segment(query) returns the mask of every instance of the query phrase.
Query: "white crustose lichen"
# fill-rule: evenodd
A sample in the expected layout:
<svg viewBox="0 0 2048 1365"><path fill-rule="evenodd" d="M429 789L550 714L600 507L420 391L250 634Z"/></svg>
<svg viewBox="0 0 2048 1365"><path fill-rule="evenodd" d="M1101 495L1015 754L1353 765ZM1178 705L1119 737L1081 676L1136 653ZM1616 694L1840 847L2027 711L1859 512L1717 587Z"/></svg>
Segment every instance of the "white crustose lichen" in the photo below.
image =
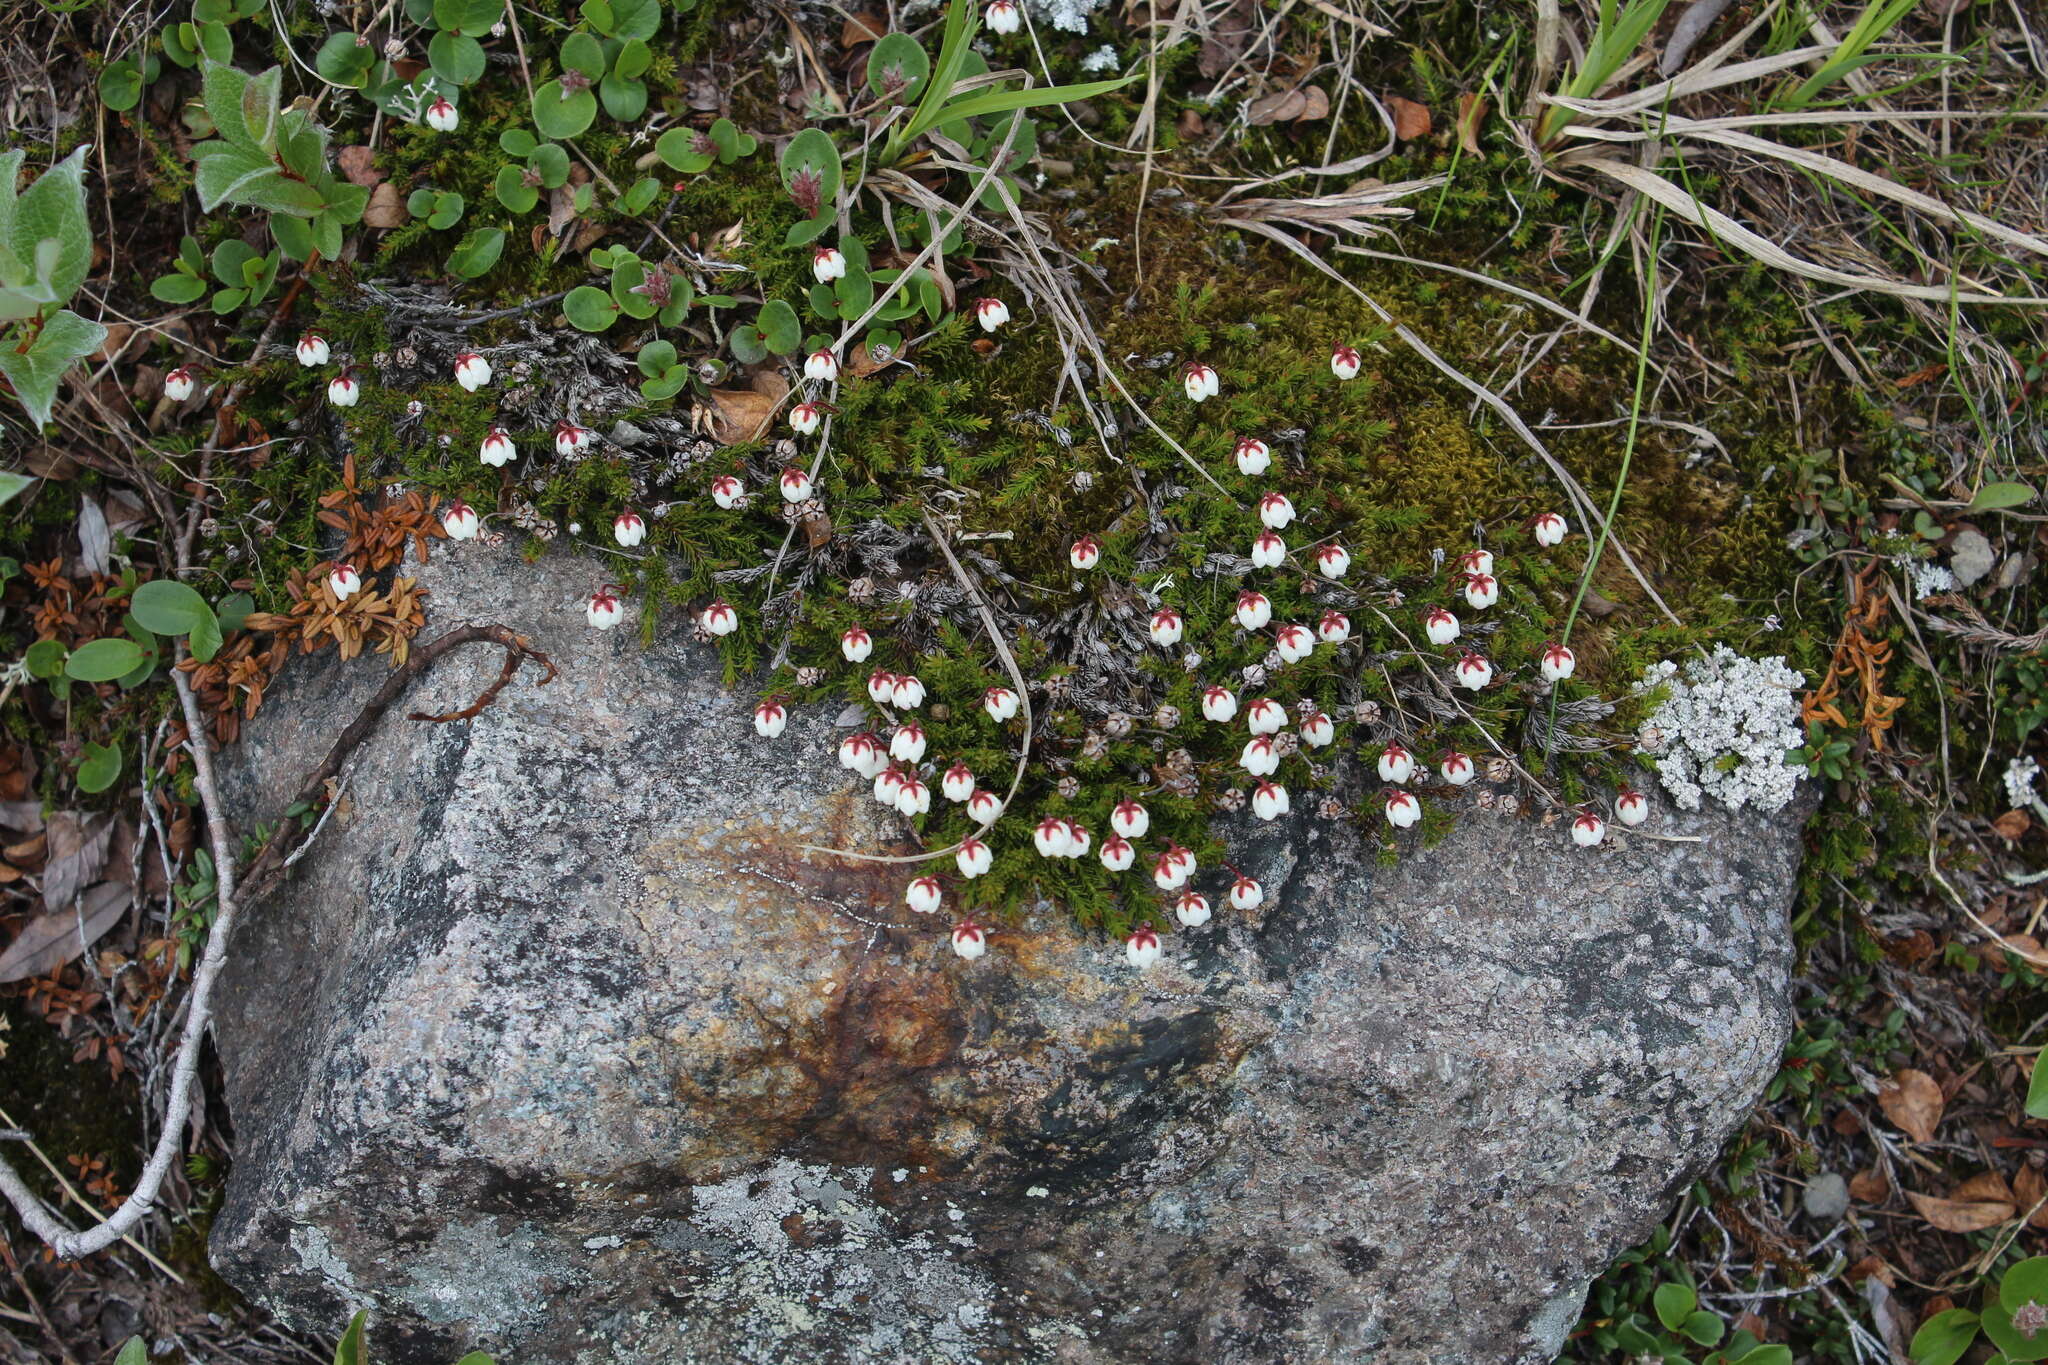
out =
<svg viewBox="0 0 2048 1365"><path fill-rule="evenodd" d="M1646 669L1639 692L1662 691L1663 700L1638 733L1639 748L1654 759L1663 785L1681 809L1698 809L1704 793L1735 809L1753 805L1766 812L1778 811L1790 801L1806 769L1787 760L1786 754L1803 742L1796 691L1804 685L1804 677L1778 657L1751 660L1722 645L1707 658L1693 660L1682 669L1668 660Z"/></svg>

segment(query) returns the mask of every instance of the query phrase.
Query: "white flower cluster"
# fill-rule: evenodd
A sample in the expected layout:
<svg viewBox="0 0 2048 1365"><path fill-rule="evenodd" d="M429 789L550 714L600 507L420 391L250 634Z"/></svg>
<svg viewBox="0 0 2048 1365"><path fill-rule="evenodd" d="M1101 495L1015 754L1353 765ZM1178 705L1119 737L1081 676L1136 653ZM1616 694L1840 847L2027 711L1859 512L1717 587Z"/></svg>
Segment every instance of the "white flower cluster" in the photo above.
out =
<svg viewBox="0 0 2048 1365"><path fill-rule="evenodd" d="M1787 805L1806 769L1785 760L1786 752L1804 743L1795 691L1804 685L1804 677L1778 657L1751 660L1722 645L1710 657L1689 662L1681 677L1679 666L1667 660L1646 670L1638 693L1662 688L1667 696L1639 731L1638 746L1654 758L1663 785L1681 809L1698 809L1704 793L1737 810L1749 804L1771 813Z"/></svg>
<svg viewBox="0 0 2048 1365"><path fill-rule="evenodd" d="M2009 761L2003 776L2008 806L2013 809L2023 809L2037 800L2033 789L2041 770L2039 764L2031 755L2022 754Z"/></svg>

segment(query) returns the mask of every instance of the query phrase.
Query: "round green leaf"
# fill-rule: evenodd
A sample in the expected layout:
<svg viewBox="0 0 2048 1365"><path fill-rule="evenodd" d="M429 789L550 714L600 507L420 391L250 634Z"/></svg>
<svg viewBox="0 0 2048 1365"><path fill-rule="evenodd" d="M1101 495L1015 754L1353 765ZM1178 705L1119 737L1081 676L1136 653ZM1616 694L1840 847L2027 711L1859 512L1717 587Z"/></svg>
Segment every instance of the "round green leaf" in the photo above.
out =
<svg viewBox="0 0 2048 1365"><path fill-rule="evenodd" d="M505 0L433 0L433 14L435 23L439 28L455 30L472 35L486 33L504 16Z"/></svg>
<svg viewBox="0 0 2048 1365"><path fill-rule="evenodd" d="M601 332L609 328L622 310L609 294L592 286L580 286L570 291L564 300L564 313L573 326L588 332Z"/></svg>
<svg viewBox="0 0 2048 1365"><path fill-rule="evenodd" d="M2021 1334L2012 1323L2012 1311L2004 1306L2002 1299L1985 1303L1981 1319L1982 1328L1986 1336L2013 1362L2032 1362L2048 1360L2048 1331L2037 1331L2030 1336Z"/></svg>
<svg viewBox="0 0 2048 1365"><path fill-rule="evenodd" d="M429 61L437 77L457 86L471 85L484 74L486 63L484 50L476 40L468 35L443 31L435 34L428 47Z"/></svg>
<svg viewBox="0 0 2048 1365"><path fill-rule="evenodd" d="M22 662L31 676L43 680L53 680L63 675L67 656L67 649L57 640L39 640L29 646Z"/></svg>
<svg viewBox="0 0 2048 1365"><path fill-rule="evenodd" d="M642 373L651 378L662 376L677 360L677 351L673 344L665 340L654 340L642 346L636 356L636 364Z"/></svg>
<svg viewBox="0 0 2048 1365"><path fill-rule="evenodd" d="M195 276L180 271L156 278L152 283L150 289L152 296L162 301L176 305L188 304L196 301L206 293L208 287L205 281Z"/></svg>
<svg viewBox="0 0 2048 1365"><path fill-rule="evenodd" d="M375 59L375 49L352 32L340 31L329 35L315 55L314 67L322 78L337 85L358 89L366 85Z"/></svg>
<svg viewBox="0 0 2048 1365"><path fill-rule="evenodd" d="M599 84L599 95L606 111L612 118L621 122L636 121L645 111L648 101L647 87L641 81L624 79L615 74L607 74Z"/></svg>
<svg viewBox="0 0 2048 1365"><path fill-rule="evenodd" d="M575 138L587 130L595 118L598 106L596 96L588 89L569 93L557 78L536 89L531 104L536 125L545 137L559 139Z"/></svg>
<svg viewBox="0 0 2048 1365"><path fill-rule="evenodd" d="M707 170L716 158L716 150L700 150L697 144L700 135L694 130L683 128L672 128L662 133L655 143L655 152L665 164L678 171L687 174L697 174Z"/></svg>
<svg viewBox="0 0 2048 1365"><path fill-rule="evenodd" d="M652 60L652 50L645 41L635 38L624 42L613 64L613 73L624 79L638 79L648 70Z"/></svg>
<svg viewBox="0 0 2048 1365"><path fill-rule="evenodd" d="M540 176L543 187L552 190L566 183L570 167L569 154L560 146L552 142L539 145L531 155L530 163Z"/></svg>
<svg viewBox="0 0 2048 1365"><path fill-rule="evenodd" d="M75 776L75 782L80 791L91 794L104 791L118 779L122 765L121 755L118 747L89 742L84 745L83 757Z"/></svg>
<svg viewBox="0 0 2048 1365"><path fill-rule="evenodd" d="M766 338L755 323L746 322L735 325L728 334L727 341L735 359L744 364L753 364L765 359L767 354Z"/></svg>
<svg viewBox="0 0 2048 1365"><path fill-rule="evenodd" d="M532 154L539 144L530 132L520 127L512 127L500 134L499 142L502 150L515 157L526 157Z"/></svg>
<svg viewBox="0 0 2048 1365"><path fill-rule="evenodd" d="M506 238L505 230L493 227L481 227L473 229L464 236L449 256L447 264L451 272L464 278L474 279L488 272L501 256Z"/></svg>
<svg viewBox="0 0 2048 1365"><path fill-rule="evenodd" d="M2009 1312L2016 1312L2029 1301L2048 1307L2048 1257L2037 1256L2020 1261L2007 1270L2001 1282L1998 1301Z"/></svg>
<svg viewBox="0 0 2048 1365"><path fill-rule="evenodd" d="M1657 1318L1667 1330L1677 1331L1697 1306L1696 1293L1688 1286L1674 1282L1667 1282L1657 1287L1653 1295L1653 1304Z"/></svg>
<svg viewBox="0 0 2048 1365"><path fill-rule="evenodd" d="M869 89L878 98L888 98L899 104L914 104L921 96L930 71L930 60L922 46L908 34L897 32L884 35L870 51L866 74Z"/></svg>
<svg viewBox="0 0 2048 1365"><path fill-rule="evenodd" d="M190 634L202 619L212 620L212 610L197 591L179 581L163 579L147 582L137 587L131 599L130 608L137 621L146 629L157 635L174 636Z"/></svg>
<svg viewBox="0 0 2048 1365"><path fill-rule="evenodd" d="M515 213L528 213L538 204L538 189L525 183L522 167L508 165L500 168L494 183L494 195L503 206Z"/></svg>
<svg viewBox="0 0 2048 1365"><path fill-rule="evenodd" d="M143 661L143 649L133 641L125 638L111 637L87 642L71 653L65 665L65 673L76 681L90 683L111 682L131 672Z"/></svg>
<svg viewBox="0 0 2048 1365"><path fill-rule="evenodd" d="M314 246L314 228L305 220L281 214L271 216L268 222L281 256L296 261L303 261L309 258Z"/></svg>
<svg viewBox="0 0 2048 1365"><path fill-rule="evenodd" d="M779 355L786 355L796 350L802 339L801 323L792 306L785 300L777 299L771 301L762 308L756 325L768 350Z"/></svg>
<svg viewBox="0 0 2048 1365"><path fill-rule="evenodd" d="M462 218L464 210L464 200L460 194L450 192L441 194L437 197L434 209L427 220L430 227L436 229L445 229L454 226Z"/></svg>
<svg viewBox="0 0 2048 1365"><path fill-rule="evenodd" d="M603 44L591 34L579 31L571 34L564 42L560 50L561 63L564 69L578 71L595 81L606 73L608 65Z"/></svg>
<svg viewBox="0 0 2048 1365"><path fill-rule="evenodd" d="M1952 1308L1935 1315L1920 1327L1911 1340L1909 1353L1915 1365L1954 1365L1975 1341L1979 1332L1979 1317L1977 1313L1964 1309Z"/></svg>
<svg viewBox="0 0 2048 1365"><path fill-rule="evenodd" d="M826 133L816 128L807 128L797 134L785 148L780 161L779 170L784 187L795 197L800 194L800 182L805 186L799 199L800 207L814 216L824 216L836 206L842 173L840 156L836 145ZM811 193L816 195L816 204L813 208L805 201Z"/></svg>
<svg viewBox="0 0 2048 1365"><path fill-rule="evenodd" d="M131 59L124 58L110 63L101 72L98 84L101 99L107 108L116 112L125 112L136 107L140 102L143 86L143 74L141 68Z"/></svg>
<svg viewBox="0 0 2048 1365"><path fill-rule="evenodd" d="M429 188L414 189L407 199L406 206L409 213L413 218L424 218L433 212L437 199L437 192Z"/></svg>

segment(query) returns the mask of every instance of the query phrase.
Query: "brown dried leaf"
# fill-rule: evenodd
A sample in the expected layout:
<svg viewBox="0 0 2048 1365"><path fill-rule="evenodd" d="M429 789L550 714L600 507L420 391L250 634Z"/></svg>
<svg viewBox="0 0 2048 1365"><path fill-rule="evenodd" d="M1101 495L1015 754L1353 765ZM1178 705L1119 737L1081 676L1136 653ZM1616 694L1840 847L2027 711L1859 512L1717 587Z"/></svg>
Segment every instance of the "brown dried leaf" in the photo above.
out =
<svg viewBox="0 0 2048 1365"><path fill-rule="evenodd" d="M29 922L4 954L0 954L0 984L45 974L73 959L116 925L132 901L132 889L115 883L104 881L86 890L77 908L44 914Z"/></svg>
<svg viewBox="0 0 2048 1365"><path fill-rule="evenodd" d="M2038 1229L2048 1229L2048 1191L2048 1178L2030 1165L2022 1165L2014 1178L2013 1186L2018 1212L2028 1213L2028 1226Z"/></svg>
<svg viewBox="0 0 2048 1365"><path fill-rule="evenodd" d="M849 49L861 44L878 41L887 31L887 20L871 12L864 11L858 14L849 15L843 23L839 41L842 48Z"/></svg>
<svg viewBox="0 0 2048 1365"><path fill-rule="evenodd" d="M1307 106L1307 97L1300 89L1265 95L1252 103L1247 110L1247 122L1252 126L1267 126L1280 122L1298 119Z"/></svg>
<svg viewBox="0 0 2048 1365"><path fill-rule="evenodd" d="M1906 1197L1925 1220L1939 1230L1952 1233L1968 1233L1996 1226L2013 1217L2016 1210L2011 1203L2000 1201L1972 1201L1938 1198L1907 1190Z"/></svg>
<svg viewBox="0 0 2048 1365"><path fill-rule="evenodd" d="M1999 1172L1987 1170L1965 1181L1951 1192L1950 1198L1967 1202L2015 1202L2014 1192Z"/></svg>
<svg viewBox="0 0 2048 1365"><path fill-rule="evenodd" d="M2021 810L2016 809L2007 811L1992 822L1993 829L2003 838L2009 841L2017 841L2028 832L2031 822L2029 814Z"/></svg>
<svg viewBox="0 0 2048 1365"><path fill-rule="evenodd" d="M756 438L772 418L779 404L779 399L751 389L713 389L709 394L714 406L716 420L713 438L724 444L735 444Z"/></svg>
<svg viewBox="0 0 2048 1365"><path fill-rule="evenodd" d="M1306 101L1305 109L1294 118L1296 122L1320 121L1329 117L1331 107L1328 95L1320 86L1308 86L1303 91Z"/></svg>
<svg viewBox="0 0 2048 1365"><path fill-rule="evenodd" d="M1427 106L1397 95L1387 95L1384 100L1393 118L1396 138L1404 141L1427 137L1432 129L1432 118Z"/></svg>
<svg viewBox="0 0 2048 1365"><path fill-rule="evenodd" d="M367 227L387 230L403 226L409 216L395 185L387 181L376 186L371 193L361 222Z"/></svg>
<svg viewBox="0 0 2048 1365"><path fill-rule="evenodd" d="M1933 1142L1942 1114L1944 1099L1939 1085L1926 1072L1908 1068L1899 1071L1879 1093L1878 1102L1886 1117L1919 1144Z"/></svg>
<svg viewBox="0 0 2048 1365"><path fill-rule="evenodd" d="M1881 1169L1873 1168L1859 1171L1849 1179L1848 1188L1853 1199L1866 1204L1883 1204L1888 1198L1891 1191L1890 1181Z"/></svg>
<svg viewBox="0 0 2048 1365"><path fill-rule="evenodd" d="M1478 140L1479 130L1484 124L1489 108L1489 101L1481 96L1463 92L1458 97L1458 111L1456 123L1456 130L1461 149L1466 155L1479 156L1482 150Z"/></svg>
<svg viewBox="0 0 2048 1365"><path fill-rule="evenodd" d="M76 812L60 812L50 817L48 827L49 861L44 874L43 891L46 907L53 912L67 912L74 898L89 884L97 880L105 863L112 832L112 820L106 817L92 818Z"/></svg>
<svg viewBox="0 0 2048 1365"><path fill-rule="evenodd" d="M340 148L337 153L337 161L348 181L357 186L374 189L386 180L385 173L374 166L374 150L365 145L351 145Z"/></svg>

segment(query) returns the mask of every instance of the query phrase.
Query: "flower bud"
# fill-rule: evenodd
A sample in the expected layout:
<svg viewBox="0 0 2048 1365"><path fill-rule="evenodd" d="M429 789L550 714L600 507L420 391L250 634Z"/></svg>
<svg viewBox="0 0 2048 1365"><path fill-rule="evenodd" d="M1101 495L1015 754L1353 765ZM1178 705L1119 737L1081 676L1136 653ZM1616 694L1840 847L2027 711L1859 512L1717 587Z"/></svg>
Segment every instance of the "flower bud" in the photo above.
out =
<svg viewBox="0 0 2048 1365"><path fill-rule="evenodd" d="M1318 622L1317 635L1325 643L1334 645L1343 643L1350 638L1350 622L1348 617L1341 612L1331 609L1324 612Z"/></svg>
<svg viewBox="0 0 2048 1365"><path fill-rule="evenodd" d="M906 902L914 912L922 914L935 913L940 907L942 900L940 885L937 879L931 876L921 876L911 881L906 892Z"/></svg>
<svg viewBox="0 0 2048 1365"><path fill-rule="evenodd" d="M946 799L958 803L967 801L973 794L976 788L976 781L973 773L964 763L956 762L947 769L941 780L941 790Z"/></svg>
<svg viewBox="0 0 2048 1365"><path fill-rule="evenodd" d="M335 407L354 407L360 398L360 385L351 375L344 373L331 380L327 390L328 401ZM168 380L165 391L170 392ZM189 378L187 391L189 394Z"/></svg>
<svg viewBox="0 0 2048 1365"><path fill-rule="evenodd" d="M1249 731L1254 735L1264 735L1276 733L1284 727L1287 717L1286 709L1274 699L1260 698L1250 704L1246 712Z"/></svg>
<svg viewBox="0 0 2048 1365"><path fill-rule="evenodd" d="M830 283L846 276L847 270L847 259L836 247L820 246L814 249L811 265L814 279L820 283Z"/></svg>
<svg viewBox="0 0 2048 1365"><path fill-rule="evenodd" d="M832 352L827 349L821 349L811 353L806 359L804 367L804 377L811 380L827 382L835 380L839 373L839 364Z"/></svg>
<svg viewBox="0 0 2048 1365"><path fill-rule="evenodd" d="M985 955L987 939L986 931L972 919L960 921L952 931L951 942L954 953L964 960L972 961Z"/></svg>
<svg viewBox="0 0 2048 1365"><path fill-rule="evenodd" d="M1229 902L1232 908L1241 911L1251 911L1263 903L1263 890L1259 882L1245 875L1240 875L1233 883L1228 894Z"/></svg>
<svg viewBox="0 0 2048 1365"><path fill-rule="evenodd" d="M1140 970L1148 969L1159 960L1162 951L1159 937L1148 920L1132 931L1126 940L1126 957L1131 966Z"/></svg>
<svg viewBox="0 0 2048 1365"><path fill-rule="evenodd" d="M362 579L353 565L338 561L332 564L327 579L327 587L338 601L344 601L362 589Z"/></svg>
<svg viewBox="0 0 2048 1365"><path fill-rule="evenodd" d="M613 525L615 541L623 548L631 548L639 546L644 541L646 534L646 525L644 520L636 513L629 509L620 513Z"/></svg>
<svg viewBox="0 0 2048 1365"><path fill-rule="evenodd" d="M1302 741L1312 747L1324 747L1334 742L1334 724L1327 715L1319 711L1312 714L1302 722L1299 731Z"/></svg>
<svg viewBox="0 0 2048 1365"><path fill-rule="evenodd" d="M1476 609L1483 609L1496 603L1499 598L1499 581L1489 573L1471 573L1465 577L1464 596L1467 604Z"/></svg>
<svg viewBox="0 0 2048 1365"><path fill-rule="evenodd" d="M1188 928L1198 927L1208 922L1210 915L1209 903L1205 897L1195 891L1186 891L1175 901L1175 914L1180 924Z"/></svg>
<svg viewBox="0 0 2048 1365"><path fill-rule="evenodd" d="M1297 624L1286 624L1277 629L1275 639L1276 649L1285 663L1294 663L1306 658L1312 653L1316 637L1307 627Z"/></svg>
<svg viewBox="0 0 2048 1365"><path fill-rule="evenodd" d="M1249 477L1256 477L1266 472L1271 462L1269 445L1258 438L1243 438L1237 443L1234 453L1236 463L1240 473Z"/></svg>
<svg viewBox="0 0 2048 1365"><path fill-rule="evenodd" d="M969 817L979 825L986 826L993 823L1001 814L1003 809L1003 800L990 790L978 788L967 801Z"/></svg>
<svg viewBox="0 0 2048 1365"><path fill-rule="evenodd" d="M779 490L784 501L793 504L803 502L811 497L813 489L812 479L806 471L793 467L783 469L778 481Z"/></svg>
<svg viewBox="0 0 2048 1365"><path fill-rule="evenodd" d="M1649 817L1650 811L1647 799L1643 793L1633 788L1624 788L1618 793L1615 804L1616 816L1624 826L1633 827L1643 824Z"/></svg>
<svg viewBox="0 0 2048 1365"><path fill-rule="evenodd" d="M1135 850L1132 844L1120 835L1113 834L1101 844L1098 857L1101 864L1107 871L1120 872L1129 869L1135 860Z"/></svg>
<svg viewBox="0 0 2048 1365"><path fill-rule="evenodd" d="M1042 820L1034 829L1034 845L1042 858L1064 857L1072 843L1071 829L1064 820L1049 816Z"/></svg>
<svg viewBox="0 0 2048 1365"><path fill-rule="evenodd" d="M1540 658L1539 670L1545 681L1555 684L1571 677L1576 667L1575 654L1565 646L1556 642L1547 645Z"/></svg>
<svg viewBox="0 0 2048 1365"><path fill-rule="evenodd" d="M1142 838L1149 828L1149 814L1145 807L1134 800L1127 798L1114 807L1111 814L1111 824L1116 834L1128 839Z"/></svg>
<svg viewBox="0 0 2048 1365"><path fill-rule="evenodd" d="M1184 860L1177 856L1175 850L1170 847L1168 851L1160 853L1154 861L1153 878L1156 886L1165 891L1176 891L1186 884L1193 870Z"/></svg>
<svg viewBox="0 0 2048 1365"><path fill-rule="evenodd" d="M303 367L312 368L328 363L330 356L329 344L318 332L308 331L301 335L296 347L296 355L299 362Z"/></svg>
<svg viewBox="0 0 2048 1365"><path fill-rule="evenodd" d="M1569 531L1569 522L1562 516L1552 511L1538 514L1531 522L1531 530L1534 538L1539 545L1547 548L1560 544Z"/></svg>
<svg viewBox="0 0 2048 1365"><path fill-rule="evenodd" d="M458 499L447 506L442 513L442 527L451 540L469 540L476 537L480 528L480 520L476 512L467 504Z"/></svg>
<svg viewBox="0 0 2048 1365"><path fill-rule="evenodd" d="M1459 622L1453 614L1441 607L1432 607L1424 614L1423 623L1425 634L1431 644L1439 647L1448 645L1458 638L1460 631Z"/></svg>
<svg viewBox="0 0 2048 1365"><path fill-rule="evenodd" d="M1324 577L1333 581L1344 578L1351 564L1351 557L1343 546L1332 543L1323 546L1317 551L1316 561L1317 567Z"/></svg>
<svg viewBox="0 0 2048 1365"><path fill-rule="evenodd" d="M1252 799L1252 810L1258 818L1269 821L1289 812L1291 808L1287 788L1267 779L1260 782L1254 791Z"/></svg>
<svg viewBox="0 0 2048 1365"><path fill-rule="evenodd" d="M589 625L598 630L610 630L623 619L623 607L616 587L606 586L593 593L586 606L586 618Z"/></svg>
<svg viewBox="0 0 2048 1365"><path fill-rule="evenodd" d="M1271 602L1264 594L1253 590L1241 590L1238 596L1235 611L1235 617L1241 627L1249 631L1261 630L1271 621Z"/></svg>
<svg viewBox="0 0 2048 1365"><path fill-rule="evenodd" d="M700 616L700 625L712 636L728 635L737 629L738 619L736 610L720 598L708 605Z"/></svg>
<svg viewBox="0 0 2048 1365"><path fill-rule="evenodd" d="M755 729L761 737L772 739L780 736L786 727L788 717L786 708L779 702L771 699L762 702L755 708L753 719Z"/></svg>
<svg viewBox="0 0 2048 1365"><path fill-rule="evenodd" d="M840 646L843 658L848 662L855 663L861 662L868 658L872 650L872 639L868 631L859 626L854 626L843 632L840 638Z"/></svg>
<svg viewBox="0 0 2048 1365"><path fill-rule="evenodd" d="M1283 529L1295 518L1295 511L1291 502L1283 493L1273 491L1262 495L1259 504L1259 514L1263 525L1269 529Z"/></svg>
<svg viewBox="0 0 2048 1365"><path fill-rule="evenodd" d="M1086 855L1092 847L1092 836L1087 827L1073 820L1067 820L1068 843L1064 856L1070 859L1077 859Z"/></svg>
<svg viewBox="0 0 2048 1365"><path fill-rule="evenodd" d="M1233 693L1228 689L1219 685L1212 685L1204 690L1201 703L1204 716L1208 721L1222 723L1234 719L1237 709L1237 702Z"/></svg>
<svg viewBox="0 0 2048 1365"><path fill-rule="evenodd" d="M978 838L969 837L962 842L955 855L956 866L962 877L971 880L986 874L992 866L993 856L989 846Z"/></svg>
<svg viewBox="0 0 2048 1365"><path fill-rule="evenodd" d="M987 332L993 332L1010 321L1011 315L1007 305L1002 299L991 297L983 297L976 302L976 317L983 330Z"/></svg>
<svg viewBox="0 0 2048 1365"><path fill-rule="evenodd" d="M1459 660L1455 668L1455 679L1460 686L1476 691L1485 688L1492 680L1493 670L1489 661L1483 656L1475 652L1467 652Z"/></svg>
<svg viewBox="0 0 2048 1365"><path fill-rule="evenodd" d="M723 475L713 479L710 486L710 492L714 502L719 508L731 510L744 495L744 486L738 477L731 475Z"/></svg>
<svg viewBox="0 0 2048 1365"><path fill-rule="evenodd" d="M1339 344L1333 348L1330 361L1330 366L1333 374L1339 381L1347 381L1355 378L1360 372L1362 365L1362 358L1356 349L1348 345Z"/></svg>
<svg viewBox="0 0 2048 1365"><path fill-rule="evenodd" d="M788 417L789 425L800 435L811 435L818 431L822 423L822 411L817 405L807 402L802 402L793 406Z"/></svg>
<svg viewBox="0 0 2048 1365"><path fill-rule="evenodd" d="M1411 793L1404 790L1396 790L1386 794L1384 805L1385 817L1390 825L1398 829L1409 828L1419 821L1421 814L1420 801Z"/></svg>
<svg viewBox="0 0 2048 1365"><path fill-rule="evenodd" d="M1091 535L1084 535L1073 543L1070 549L1070 563L1074 569L1085 571L1093 568L1099 561L1101 553L1099 542Z"/></svg>
<svg viewBox="0 0 2048 1365"><path fill-rule="evenodd" d="M1477 773L1471 758L1463 753L1453 750L1442 755L1439 767L1439 774L1445 783L1454 786L1468 785Z"/></svg>
<svg viewBox="0 0 2048 1365"><path fill-rule="evenodd" d="M997 686L987 689L984 695L983 706L993 721L1001 724L1016 716L1019 710L1019 699L1016 693L1009 688Z"/></svg>
<svg viewBox="0 0 2048 1365"><path fill-rule="evenodd" d="M423 119L427 126L437 132L448 133L456 129L459 122L459 115L455 106L443 96L435 99L424 111Z"/></svg>
<svg viewBox="0 0 2048 1365"><path fill-rule="evenodd" d="M453 375L457 383L467 392L474 392L491 381L493 372L488 360L479 354L472 352L466 352L457 356L453 365Z"/></svg>
<svg viewBox="0 0 2048 1365"><path fill-rule="evenodd" d="M1599 844L1604 840L1605 824L1599 815L1589 809L1584 811L1574 820L1571 831L1573 842L1580 847L1591 847Z"/></svg>
<svg viewBox="0 0 2048 1365"><path fill-rule="evenodd" d="M1154 643L1162 647L1169 647L1177 643L1183 638L1184 620L1180 612L1171 608L1162 608L1152 616L1150 624L1150 636Z"/></svg>
<svg viewBox="0 0 2048 1365"><path fill-rule="evenodd" d="M1491 552L1483 549L1472 549L1461 555L1456 566L1462 573L1492 574L1494 570L1494 557Z"/></svg>

